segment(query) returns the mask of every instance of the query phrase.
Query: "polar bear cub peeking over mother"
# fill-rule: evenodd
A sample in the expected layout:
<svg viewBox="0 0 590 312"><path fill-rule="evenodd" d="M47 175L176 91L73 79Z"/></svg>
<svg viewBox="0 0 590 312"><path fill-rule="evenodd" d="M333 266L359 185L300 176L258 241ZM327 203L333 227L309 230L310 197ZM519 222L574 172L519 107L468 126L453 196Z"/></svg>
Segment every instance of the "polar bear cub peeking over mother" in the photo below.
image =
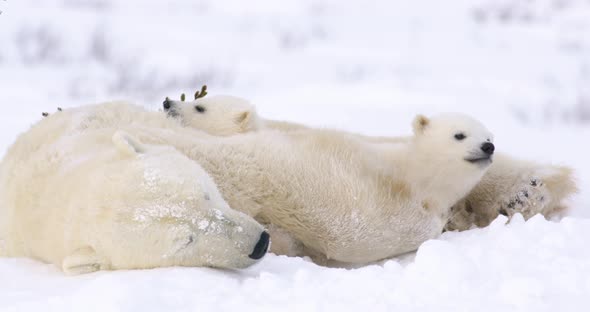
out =
<svg viewBox="0 0 590 312"><path fill-rule="evenodd" d="M258 130L261 126L261 121L256 112L254 106L247 101L238 97L221 95L221 96L204 97L194 101L172 101L167 98L163 104L164 111L170 116L179 119L186 126L205 131L213 135L220 136L228 136Z"/></svg>
<svg viewBox="0 0 590 312"><path fill-rule="evenodd" d="M283 131L288 131L306 129L310 129L303 125L290 122L265 119L258 115L254 105L242 98L224 95L218 95L198 99L193 101L175 101L167 98L163 103L164 112L169 116L179 120L183 125L194 129L201 130L215 136L228 136L255 131L263 129L273 129Z"/></svg>

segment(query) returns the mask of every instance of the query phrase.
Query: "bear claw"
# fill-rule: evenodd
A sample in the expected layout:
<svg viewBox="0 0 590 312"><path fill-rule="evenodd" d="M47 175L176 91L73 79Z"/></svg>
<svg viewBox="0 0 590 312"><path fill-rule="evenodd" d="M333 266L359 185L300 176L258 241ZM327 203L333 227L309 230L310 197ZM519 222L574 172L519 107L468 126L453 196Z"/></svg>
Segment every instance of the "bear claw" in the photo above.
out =
<svg viewBox="0 0 590 312"><path fill-rule="evenodd" d="M543 185L542 181L541 181L536 178L534 178L530 180L530 185L534 187L539 186L543 186Z"/></svg>
<svg viewBox="0 0 590 312"><path fill-rule="evenodd" d="M516 213L520 213L526 218L532 217L534 214L541 213L544 207L546 196L548 196L546 188L543 187L544 183L538 178L531 178L526 186L517 191L515 196L509 199L506 204L502 205L498 210L498 213L510 217Z"/></svg>

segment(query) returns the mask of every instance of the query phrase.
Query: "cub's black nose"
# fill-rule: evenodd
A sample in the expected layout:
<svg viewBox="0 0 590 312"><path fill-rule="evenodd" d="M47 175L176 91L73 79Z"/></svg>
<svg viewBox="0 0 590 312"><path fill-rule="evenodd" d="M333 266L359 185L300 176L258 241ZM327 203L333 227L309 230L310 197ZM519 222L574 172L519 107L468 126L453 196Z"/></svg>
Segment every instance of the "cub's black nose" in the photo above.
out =
<svg viewBox="0 0 590 312"><path fill-rule="evenodd" d="M490 143L491 142L487 142L483 144L482 143L481 150L488 155L492 155L494 152L495 148L494 144Z"/></svg>
<svg viewBox="0 0 590 312"><path fill-rule="evenodd" d="M259 240L255 246L253 252L249 256L249 258L256 260L261 259L266 253L268 249L270 241L270 236L265 230L261 235Z"/></svg>
<svg viewBox="0 0 590 312"><path fill-rule="evenodd" d="M165 110L169 110L171 106L171 102L167 97L163 103L163 107Z"/></svg>

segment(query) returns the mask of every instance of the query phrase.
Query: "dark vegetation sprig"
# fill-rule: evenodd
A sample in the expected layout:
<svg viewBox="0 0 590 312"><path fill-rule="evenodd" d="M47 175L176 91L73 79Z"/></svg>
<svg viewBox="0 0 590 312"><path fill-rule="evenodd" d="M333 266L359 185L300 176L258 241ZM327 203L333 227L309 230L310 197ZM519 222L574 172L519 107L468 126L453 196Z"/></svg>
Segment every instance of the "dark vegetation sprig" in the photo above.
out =
<svg viewBox="0 0 590 312"><path fill-rule="evenodd" d="M208 93L207 92L207 85L203 85L200 90L197 90L194 95L194 100L205 97ZM180 100L184 102L185 100L186 102L186 97L185 93L182 93L180 96ZM168 96L165 98L165 102L169 102L171 101Z"/></svg>
<svg viewBox="0 0 590 312"><path fill-rule="evenodd" d="M47 112L42 112L42 116L44 117L48 117L50 114ZM62 110L62 108L61 107L57 107L57 111L61 112Z"/></svg>
<svg viewBox="0 0 590 312"><path fill-rule="evenodd" d="M196 91L195 96L194 94L194 99L197 100L198 98L202 98L206 96L207 94L207 86L205 85L203 85L200 91Z"/></svg>

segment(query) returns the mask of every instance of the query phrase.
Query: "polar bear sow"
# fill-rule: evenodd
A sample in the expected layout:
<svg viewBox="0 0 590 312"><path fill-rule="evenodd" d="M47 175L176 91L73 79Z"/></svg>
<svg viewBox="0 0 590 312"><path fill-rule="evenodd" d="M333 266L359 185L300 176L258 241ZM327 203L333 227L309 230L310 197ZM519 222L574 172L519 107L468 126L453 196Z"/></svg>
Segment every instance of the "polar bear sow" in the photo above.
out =
<svg viewBox="0 0 590 312"><path fill-rule="evenodd" d="M468 196L453 206L451 216L446 230L465 230L475 226L486 226L500 214L511 216L518 212L527 219L538 213L551 217L567 209L563 201L577 191L572 170L564 166L545 165L517 159L501 153L496 155L494 161L489 170ZM173 101L167 99L164 103L164 111L187 126L205 131L213 135L221 135L226 136L253 131L268 130L291 131L311 129L305 126L283 121L275 121L262 118L258 115L254 106L244 99L231 96L213 96L187 102ZM369 137L356 134L349 134L369 142L394 145L408 143L409 137Z"/></svg>
<svg viewBox="0 0 590 312"><path fill-rule="evenodd" d="M263 256L268 245L268 237L261 225L245 214L232 210L223 199L211 177L196 163L171 147L143 144L128 134L113 128L89 129L89 123L79 123L74 114L57 113L43 120L19 137L8 151L0 166L0 256L30 257L58 265L68 274L84 273L102 269L134 269L170 266L206 266L228 268L242 268L251 265Z"/></svg>

